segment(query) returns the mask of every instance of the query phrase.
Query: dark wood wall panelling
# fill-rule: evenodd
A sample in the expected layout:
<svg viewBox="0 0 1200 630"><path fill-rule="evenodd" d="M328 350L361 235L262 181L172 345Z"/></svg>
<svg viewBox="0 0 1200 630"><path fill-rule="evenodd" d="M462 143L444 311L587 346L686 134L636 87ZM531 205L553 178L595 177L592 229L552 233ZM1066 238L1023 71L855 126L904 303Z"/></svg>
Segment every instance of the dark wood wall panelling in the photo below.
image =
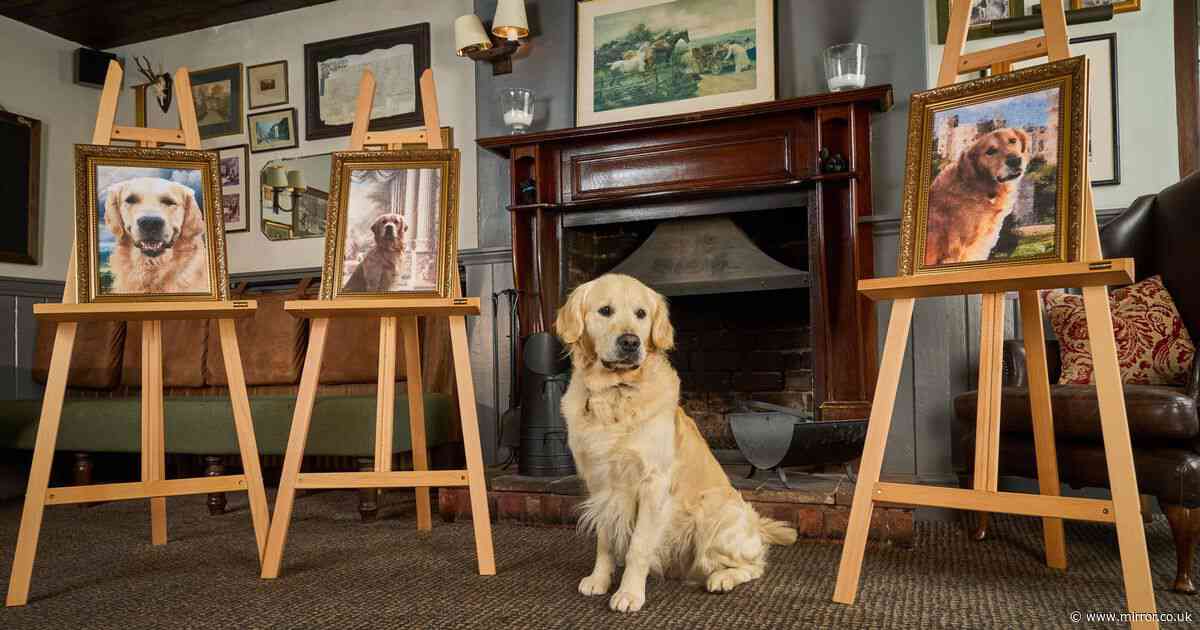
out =
<svg viewBox="0 0 1200 630"><path fill-rule="evenodd" d="M34 355L34 346L37 323L33 316L33 304L61 301L64 282L8 278L0 278L0 399L32 399L40 397L43 388L33 381L31 374Z"/></svg>
<svg viewBox="0 0 1200 630"><path fill-rule="evenodd" d="M106 49L321 4L333 0L208 0L201 2L190 0L112 0L105 2L94 0L0 0L0 14L71 41L99 49Z"/></svg>

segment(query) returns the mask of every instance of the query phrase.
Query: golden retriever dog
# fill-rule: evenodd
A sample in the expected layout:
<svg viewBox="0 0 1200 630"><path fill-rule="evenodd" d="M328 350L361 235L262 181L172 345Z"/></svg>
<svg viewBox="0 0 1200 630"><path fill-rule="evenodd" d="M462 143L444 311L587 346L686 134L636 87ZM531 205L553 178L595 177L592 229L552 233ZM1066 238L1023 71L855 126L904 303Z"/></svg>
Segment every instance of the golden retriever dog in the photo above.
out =
<svg viewBox="0 0 1200 630"><path fill-rule="evenodd" d="M105 223L117 241L109 260L114 279L112 290L116 293L138 294L155 293L205 293L211 290L203 213L191 188L162 178L142 177L131 179L109 186L104 204Z"/></svg>
<svg viewBox="0 0 1200 630"><path fill-rule="evenodd" d="M383 292L401 289L401 268L403 249L402 237L407 227L401 215L394 213L382 214L373 222L371 229L374 236L374 245L348 280L342 290L366 292Z"/></svg>
<svg viewBox="0 0 1200 630"><path fill-rule="evenodd" d="M793 544L798 534L782 522L760 516L735 490L693 421L679 406L680 380L664 353L672 349L674 335L665 298L632 277L611 273L577 287L557 314L556 329L572 357L572 379L562 402L572 455L590 495L582 506L581 528L594 532L598 541L594 569L577 587L585 595L607 594L615 566L623 559L624 570L618 589L608 602L611 609L623 612L638 611L644 605L646 580L650 573L704 583L710 592L726 592L763 574L769 544Z"/></svg>
<svg viewBox="0 0 1200 630"><path fill-rule="evenodd" d="M1013 128L1002 128L982 135L952 164L943 169L930 187L924 261L926 266L988 259L999 238L1002 225L1013 209L1020 181L1029 163L1029 137L1024 130Z"/></svg>

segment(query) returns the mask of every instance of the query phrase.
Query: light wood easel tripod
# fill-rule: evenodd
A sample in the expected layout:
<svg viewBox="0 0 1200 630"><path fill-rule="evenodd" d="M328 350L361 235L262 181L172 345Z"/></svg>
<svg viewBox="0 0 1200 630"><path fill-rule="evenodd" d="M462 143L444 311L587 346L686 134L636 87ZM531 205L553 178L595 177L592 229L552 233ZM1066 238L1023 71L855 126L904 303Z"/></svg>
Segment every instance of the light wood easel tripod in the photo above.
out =
<svg viewBox="0 0 1200 630"><path fill-rule="evenodd" d="M1135 613L1156 613L1129 433L1106 285L1133 282L1133 259L1103 260L1090 185L1084 187L1084 262L1036 265L921 276L902 276L861 281L858 289L870 298L894 300L833 600L852 605L856 596L871 514L878 502L1010 513L1042 517L1048 566L1067 568L1062 518L1116 523L1128 609ZM979 385L973 490L878 482L916 297L982 294ZM1060 497L1041 308L1037 290L1075 286L1083 290L1112 499L1100 500ZM998 491L1004 292L1018 290L1027 357L1040 495ZM938 86L952 85L960 74L991 67L1004 72L1012 62L1048 56L1050 62L1069 58L1066 20L1061 0L1042 0L1044 36L969 54L963 54L968 28L970 0L953 0L946 47L939 74ZM1144 617L1133 620L1133 628L1158 628L1155 621ZM1085 162L1082 182L1089 182Z"/></svg>
<svg viewBox="0 0 1200 630"><path fill-rule="evenodd" d="M260 561L266 541L269 517L234 320L253 315L257 303L249 300L222 302L92 303L79 304L77 295L75 247L73 243L62 304L35 304L35 317L58 322L7 597L6 606L21 606L27 602L32 569L45 505L49 505L150 498L151 513L151 540L154 545L166 544L166 497L217 492L247 491ZM141 482L49 488L49 477L63 405L72 351L79 321L142 321L141 378ZM217 319L244 475L165 480L165 447L163 421L163 380L162 319ZM105 146L115 140L136 142L144 148L168 144L182 145L189 150L201 148L188 70L180 67L175 76L175 96L180 115L181 130L121 126L114 124L122 77L121 66L110 61L97 117L92 143Z"/></svg>
<svg viewBox="0 0 1200 630"><path fill-rule="evenodd" d="M297 489L416 488L417 529L428 530L432 527L429 487L469 486L479 574L496 574L474 390L464 316L480 314L479 298L462 298L456 272L450 280L452 297L443 299L364 299L302 300L286 302L285 309L297 317L312 318L309 342L283 468L274 515L263 562L262 577L270 580L278 576ZM329 321L333 317L379 317L380 325L374 472L344 473L300 473L318 383ZM466 470L429 470L426 444L418 317L449 317L452 356L466 459ZM350 145L352 151L380 145L399 150L405 143L426 143L430 149L443 149L433 72L426 70L420 80L425 127L417 130L369 132L369 123L376 83L369 69L361 79ZM392 471L392 463L397 326L404 336L413 466L413 471Z"/></svg>

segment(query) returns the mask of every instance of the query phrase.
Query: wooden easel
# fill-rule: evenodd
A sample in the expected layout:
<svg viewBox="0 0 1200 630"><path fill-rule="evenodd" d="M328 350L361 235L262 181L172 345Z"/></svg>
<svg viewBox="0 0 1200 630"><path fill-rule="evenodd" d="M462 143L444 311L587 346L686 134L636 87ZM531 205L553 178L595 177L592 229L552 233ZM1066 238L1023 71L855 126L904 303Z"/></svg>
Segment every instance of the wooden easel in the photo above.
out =
<svg viewBox="0 0 1200 630"><path fill-rule="evenodd" d="M77 303L75 244L72 245L62 304L35 304L35 317L58 322L7 597L6 606L21 606L27 602L32 569L45 505L137 499L150 499L152 545L166 544L166 497L217 492L247 491L260 561L266 541L269 515L234 321L254 314L255 301L124 303ZM65 395L72 351L79 321L142 321L141 378L141 477L141 482L49 488L49 477ZM244 475L165 480L165 447L163 421L163 380L162 319L217 319ZM168 144L182 145L189 150L201 148L188 70L180 67L175 77L175 95L180 114L181 130L121 126L114 124L123 72L119 64L110 62L97 116L92 144L107 145L114 141L132 141L145 148Z"/></svg>
<svg viewBox="0 0 1200 630"><path fill-rule="evenodd" d="M469 486L479 574L495 575L495 567L481 446L464 316L480 314L479 298L462 298L456 272L451 277L452 297L443 299L363 299L301 300L285 302L285 309L295 316L312 319L308 347L261 575L268 580L278 576L297 489L415 488L418 530L432 529L429 487ZM300 473L318 383L329 322L334 317L379 317L380 325L374 472ZM449 317L452 356L466 458L466 470L429 470L425 430L418 321L419 317ZM433 72L426 69L420 80L425 125L423 129L376 132L368 131L376 83L369 69L361 79L350 145L352 151L380 145L397 150L407 143L426 143L430 149L443 149ZM404 336L413 466L413 471L393 471L392 463L397 326Z"/></svg>
<svg viewBox="0 0 1200 630"><path fill-rule="evenodd" d="M1120 373L1118 365L1106 285L1133 282L1133 259L1103 260L1090 186L1084 188L1084 261L1080 262L863 280L858 289L872 299L894 300L833 601L852 605L856 596L871 514L877 502L1042 516L1048 566L1067 568L1062 518L1116 523L1128 610L1138 613L1156 613ZM915 301L919 297L982 294L979 388L973 490L878 482ZM1111 501L1060 497L1039 289L1079 287L1083 289L1112 497ZM1027 357L1040 495L998 492L1004 293L1018 290ZM1069 57L1066 20L1061 0L1042 0L1044 36L969 54L963 54L968 28L970 0L953 0L946 47L939 74L938 86L952 85L960 74L988 68L1006 72L1010 63L1045 56L1055 62ZM1156 620L1133 620L1133 628L1158 628ZM1085 159L1083 182L1088 182Z"/></svg>

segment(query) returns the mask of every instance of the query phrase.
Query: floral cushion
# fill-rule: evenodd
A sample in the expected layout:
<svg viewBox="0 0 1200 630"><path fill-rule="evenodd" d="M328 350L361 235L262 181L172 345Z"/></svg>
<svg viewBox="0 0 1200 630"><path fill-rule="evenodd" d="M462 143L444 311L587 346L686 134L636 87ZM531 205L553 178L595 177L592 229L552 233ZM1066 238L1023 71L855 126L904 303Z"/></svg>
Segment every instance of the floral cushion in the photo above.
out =
<svg viewBox="0 0 1200 630"><path fill-rule="evenodd" d="M1159 276L1153 276L1135 284L1110 292L1110 304L1122 381L1128 384L1159 385L1179 385L1185 383L1195 357L1195 347L1172 299ZM1043 300L1054 332L1060 342L1062 371L1059 383L1084 385L1093 383L1093 367L1083 297L1056 290L1043 293Z"/></svg>

